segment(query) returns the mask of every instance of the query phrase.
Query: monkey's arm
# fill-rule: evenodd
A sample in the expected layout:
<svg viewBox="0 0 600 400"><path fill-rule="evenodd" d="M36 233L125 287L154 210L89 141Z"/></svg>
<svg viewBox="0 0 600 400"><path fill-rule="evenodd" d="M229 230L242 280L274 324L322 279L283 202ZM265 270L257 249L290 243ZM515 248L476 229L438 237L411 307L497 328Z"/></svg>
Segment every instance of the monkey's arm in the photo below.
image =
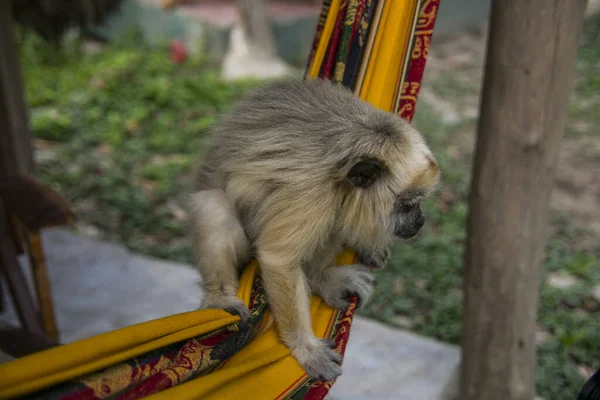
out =
<svg viewBox="0 0 600 400"><path fill-rule="evenodd" d="M284 261L281 254L265 251L259 253L261 271L270 308L273 314L282 340L290 350L296 360L313 379L329 381L335 378L341 374L341 355L333 350L336 344L323 339L316 338L312 330L310 316L310 293L300 263Z"/></svg>
<svg viewBox="0 0 600 400"><path fill-rule="evenodd" d="M358 299L357 307L360 307L368 301L373 289L374 278L368 270L367 265L363 263L340 266L335 266L335 257L342 250L342 246L332 245L326 247L314 256L312 261L306 264L304 269L311 289L313 293L321 297L329 306L339 309L344 309L348 307L351 295L356 295Z"/></svg>
<svg viewBox="0 0 600 400"><path fill-rule="evenodd" d="M383 250L369 251L360 250L356 252L360 263L373 268L381 268L385 267L388 263L391 256L391 250L389 246Z"/></svg>
<svg viewBox="0 0 600 400"><path fill-rule="evenodd" d="M294 357L312 379L330 381L341 374L341 355L333 350L336 345L314 336L310 318L310 293L307 281L302 268L302 260L314 251L314 241L318 241L323 232L327 231L330 222L325 218L313 218L308 222L299 220L299 216L306 216L305 210L301 204L290 205L288 200L287 207L276 210L262 230L256 244L258 258L268 301L282 340L290 350Z"/></svg>

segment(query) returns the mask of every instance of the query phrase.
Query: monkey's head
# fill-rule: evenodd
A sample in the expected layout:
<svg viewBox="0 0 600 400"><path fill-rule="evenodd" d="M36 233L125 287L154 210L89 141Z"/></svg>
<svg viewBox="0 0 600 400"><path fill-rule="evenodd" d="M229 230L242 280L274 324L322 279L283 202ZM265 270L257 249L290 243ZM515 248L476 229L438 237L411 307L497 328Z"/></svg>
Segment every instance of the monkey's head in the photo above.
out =
<svg viewBox="0 0 600 400"><path fill-rule="evenodd" d="M346 239L356 246L384 246L394 239L409 239L415 236L426 222L421 210L421 200L433 192L440 178L440 168L421 134L407 122L392 114L383 112L369 115L370 121L359 128L360 133L355 136L354 155L345 159L341 178L344 182L344 197L342 209L343 226L351 237Z"/></svg>

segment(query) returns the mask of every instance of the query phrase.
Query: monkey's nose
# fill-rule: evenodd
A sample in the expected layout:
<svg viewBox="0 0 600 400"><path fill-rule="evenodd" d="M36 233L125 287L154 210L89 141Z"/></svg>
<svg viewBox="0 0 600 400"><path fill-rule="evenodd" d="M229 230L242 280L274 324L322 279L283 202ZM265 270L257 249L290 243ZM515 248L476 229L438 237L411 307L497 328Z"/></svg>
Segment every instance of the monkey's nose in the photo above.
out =
<svg viewBox="0 0 600 400"><path fill-rule="evenodd" d="M419 229L422 228L422 227L425 223L425 219L423 215L420 215L416 222L416 226L418 230Z"/></svg>

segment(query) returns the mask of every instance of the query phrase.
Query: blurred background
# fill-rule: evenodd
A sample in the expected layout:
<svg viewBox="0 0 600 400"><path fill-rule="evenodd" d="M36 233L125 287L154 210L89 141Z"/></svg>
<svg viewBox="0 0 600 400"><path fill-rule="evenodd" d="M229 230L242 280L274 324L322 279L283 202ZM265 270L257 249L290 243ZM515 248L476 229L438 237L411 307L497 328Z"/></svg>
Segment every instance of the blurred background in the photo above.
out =
<svg viewBox="0 0 600 400"><path fill-rule="evenodd" d="M248 33L242 29L234 1L124 0L99 26L86 32L70 31L56 44L48 43L22 25L16 25L21 64L39 178L70 200L77 214L76 232L86 237L119 243L136 253L191 265L192 256L186 234L183 199L190 185L191 167L205 141L204 132L239 98L266 79L287 74L302 76L321 5L320 0L273 0L266 6L272 35L257 36L265 51L259 54L248 50ZM443 169L443 183L437 197L424 206L430 221L416 240L396 247L389 268L379 272L375 296L360 314L451 344L460 344L462 311L462 256L471 165L486 44L489 0L442 0L413 124L426 135ZM537 393L544 400L573 399L587 378L600 367L600 132L600 2L590 0L576 63L576 85L571 97L568 120L562 144L552 200L552 237L547 247L536 338L538 348Z"/></svg>

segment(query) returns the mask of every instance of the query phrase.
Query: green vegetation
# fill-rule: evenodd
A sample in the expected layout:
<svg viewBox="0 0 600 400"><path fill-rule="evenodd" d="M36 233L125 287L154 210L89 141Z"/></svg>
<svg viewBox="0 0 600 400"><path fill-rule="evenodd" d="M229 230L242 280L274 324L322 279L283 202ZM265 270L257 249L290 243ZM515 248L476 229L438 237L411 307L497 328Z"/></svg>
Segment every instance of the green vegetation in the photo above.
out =
<svg viewBox="0 0 600 400"><path fill-rule="evenodd" d="M36 138L37 160L41 178L67 197L76 207L82 226L98 232L107 239L120 241L132 250L154 256L190 263L191 253L185 235L185 213L180 199L189 187L192 157L202 149L205 131L220 113L227 111L233 101L248 91L257 82L225 83L219 79L214 66L204 59L192 58L179 65L171 64L166 48L145 48L140 44L118 43L99 54L86 54L70 46L60 54L31 35L21 42L22 65L33 133ZM418 333L456 344L460 342L462 310L462 259L470 168L470 157L450 155L447 150L453 138L461 132L474 130L474 122L468 119L448 126L425 101L418 104L415 124L425 132L444 172L444 182L438 197L425 205L429 223L423 235L412 243L396 246L390 267L378 273L378 284L374 298L362 313L388 323L410 328ZM579 246L580 232L559 215L554 219L555 233L548 245L541 294L539 319L540 338L537 385L539 395L548 400L573 399L585 380L580 370L600 368L600 306L591 296L593 286L600 284L599 251ZM577 64L579 79L571 107L568 135L588 135L599 132L600 97L600 21L599 17L587 22ZM462 96L473 90L455 81L438 80L432 89L451 101L452 96ZM575 280L573 285L563 288L546 284L551 273L555 276L567 275Z"/></svg>
<svg viewBox="0 0 600 400"><path fill-rule="evenodd" d="M600 15L595 15L584 24L582 35L583 42L579 49L576 65L576 70L578 74L578 78L575 86L576 97L571 100L569 113L570 119L566 131L567 136L577 136L583 134L589 134L600 135L600 27Z"/></svg>
<svg viewBox="0 0 600 400"><path fill-rule="evenodd" d="M61 52L53 50L33 36L28 36L21 45L21 57L27 100L31 109L31 126L36 143L40 176L73 203L82 222L98 229L109 239L120 241L132 249L152 255L188 262L192 259L184 239L184 213L176 201L188 185L193 156L201 150L205 132L219 114L227 111L233 101L257 83L251 81L233 84L226 83L219 79L216 69L207 60L192 58L180 65L171 64L167 48L153 49L133 46L136 42L131 37L99 54L84 54L75 46L69 46Z"/></svg>

